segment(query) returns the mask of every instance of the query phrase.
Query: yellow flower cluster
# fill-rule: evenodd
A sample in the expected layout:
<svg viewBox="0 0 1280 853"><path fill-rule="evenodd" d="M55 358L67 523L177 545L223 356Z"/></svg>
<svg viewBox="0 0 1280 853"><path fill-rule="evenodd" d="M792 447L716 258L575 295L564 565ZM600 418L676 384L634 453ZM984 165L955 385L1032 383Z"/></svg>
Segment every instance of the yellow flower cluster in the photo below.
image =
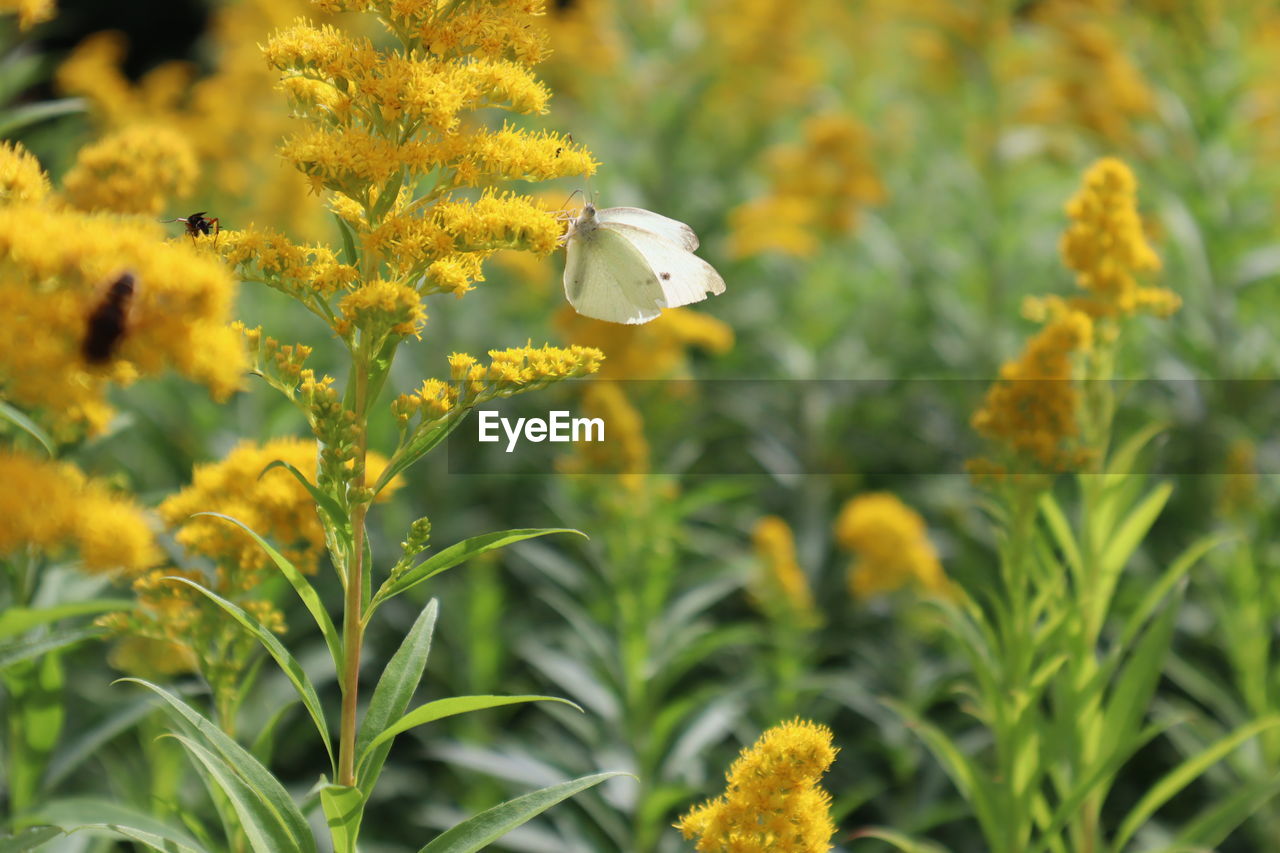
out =
<svg viewBox="0 0 1280 853"><path fill-rule="evenodd" d="M603 419L607 426L607 433L605 442L580 442L575 448L575 454L561 463L561 470L570 474L616 474L627 495L635 495L643 483L643 478L651 472L650 446L645 435L645 423L641 414L630 401L620 385L612 381L597 381L588 384L582 393L581 402L583 413L588 417Z"/></svg>
<svg viewBox="0 0 1280 853"><path fill-rule="evenodd" d="M1143 76L1123 51L1123 37L1117 35L1120 14L1113 4L1090 4L1072 0L1046 0L1035 5L1034 19L1045 28L1053 41L1051 51L1037 51L1034 61L1037 69L1049 68L1049 73L1034 90L1024 111L1024 118L1034 121L1057 122L1085 128L1114 143L1128 142L1133 136L1131 125L1135 120L1155 115L1155 97Z"/></svg>
<svg viewBox="0 0 1280 853"><path fill-rule="evenodd" d="M922 517L891 493L869 493L850 499L841 510L834 525L835 538L842 547L853 552L856 558L849 575L850 589L856 597L863 599L894 591L910 585L938 595L950 595L951 585L944 572L935 550L928 538L926 525Z"/></svg>
<svg viewBox="0 0 1280 853"><path fill-rule="evenodd" d="M6 398L40 416L61 436L104 429L112 413L103 396L108 381L127 383L141 375L154 375L171 366L189 378L205 383L219 400L239 388L246 362L238 336L228 325L236 284L221 265L180 242L164 243L162 228L157 224L105 215L61 211L45 206L0 204L0 389ZM87 364L83 352L93 316L110 297L123 321L109 360L102 364ZM110 286L126 273L134 276L131 294L116 294Z"/></svg>
<svg viewBox="0 0 1280 853"><path fill-rule="evenodd" d="M556 321L563 337L573 343L599 349L609 357L601 372L601 378L624 380L643 380L669 377L685 364L690 349L698 349L716 355L724 354L734 346L733 330L722 321L709 315L685 308L667 309L651 323L635 325L607 323L583 317L566 306L557 316Z"/></svg>
<svg viewBox="0 0 1280 853"><path fill-rule="evenodd" d="M137 124L112 133L78 151L76 161L63 180L63 190L68 201L78 209L154 216L162 212L171 201L183 198L191 192L198 174L196 157L189 143L176 131L166 126Z"/></svg>
<svg viewBox="0 0 1280 853"><path fill-rule="evenodd" d="M176 540L190 551L218 563L224 587L240 592L257 587L270 560L259 546L235 525L214 516L192 516L201 512L216 512L235 518L269 541L304 573L315 573L325 537L311 494L290 471L277 467L263 473L275 460L286 462L310 478L315 474L318 458L317 443L311 439L279 438L260 444L244 440L221 461L196 466L191 485L164 500L157 509L166 523L177 528ZM385 468L386 459L371 453L367 465L374 478ZM388 497L399 484L394 482L381 496Z"/></svg>
<svg viewBox="0 0 1280 853"><path fill-rule="evenodd" d="M1078 447L1080 428L1080 390L1076 384L1075 355L1090 350L1093 340L1093 323L1088 315L1056 297L1048 297L1035 305L1043 308L1048 316L1044 327L1028 341L1022 355L1002 366L999 380L988 389L982 405L974 414L971 424L979 434L1003 447L1018 461L1031 464L1040 472L1076 471L1090 459L1089 449ZM975 474L999 477L1005 472L1001 463L979 462L973 468Z"/></svg>
<svg viewBox="0 0 1280 853"><path fill-rule="evenodd" d="M210 685L223 730L233 731L242 677L254 656L262 654L257 638L198 590L174 579L179 578L201 585L236 603L270 632L285 633L284 615L268 600L247 597L229 581L223 571L213 582L201 572L171 568L149 572L133 581L137 606L129 611L107 614L96 621L118 639L108 659L117 669L148 678L198 672Z"/></svg>
<svg viewBox="0 0 1280 853"><path fill-rule="evenodd" d="M871 164L869 135L862 125L845 114L829 114L812 117L805 122L803 142L778 146L767 155L771 186L767 195L739 207L731 212L731 252L742 258L771 250L802 257L815 253L823 237L846 235L856 226L858 208L884 201L884 189Z"/></svg>
<svg viewBox="0 0 1280 853"><path fill-rule="evenodd" d="M489 351L490 362L487 367L475 366L469 369L465 378L469 384L479 381L485 385L487 394L506 396L542 387L561 380L596 373L604 360L604 355L597 349L575 345L565 348L546 345L538 348L527 346ZM456 354L449 359L456 378L459 365L463 360Z"/></svg>
<svg viewBox="0 0 1280 853"><path fill-rule="evenodd" d="M157 564L163 558L141 508L126 497L115 494L102 483L90 479L71 464L41 459L17 450L0 448L0 555L12 554L22 548L32 548L51 556L62 556L72 546L79 555L80 564L89 571L135 574Z"/></svg>
<svg viewBox="0 0 1280 853"><path fill-rule="evenodd" d="M207 32L212 43L206 49L216 60L211 74L197 79L196 69L188 62L165 62L142 76L135 84L121 70L128 44L118 32L97 33L80 44L57 71L58 87L68 94L85 97L100 129L108 133L135 124L163 125L175 130L200 165L199 192L225 224L254 219L276 223L298 233L319 233L323 220L312 206L299 203L306 194L305 178L291 170L278 168L274 150L290 119L273 90L274 74L263 65L259 46L263 34L290 21L310 8L308 0L240 0L214 6Z"/></svg>
<svg viewBox="0 0 1280 853"><path fill-rule="evenodd" d="M545 113L549 92L526 67L544 56L544 33L530 25L541 4L529 2L461 3L440 15L434 3L403 3L376 7L385 24L407 40L405 51L383 51L334 27L299 22L273 36L265 49L267 61L278 70L296 111L311 124L287 142L282 152L311 180L314 189L331 191L330 206L350 227L364 254L385 267L391 279L413 283L420 293L451 292L460 295L481 279L481 262L495 250L512 248L547 254L556 247L562 228L552 212L525 198L491 191L494 184L512 180L538 181L593 172L596 165L586 150L559 134L503 126L498 130L473 126L463 119L473 111L493 107L521 113ZM325 2L325 10L366 10L370 3ZM423 174L433 176L428 190L416 199L408 191ZM487 189L476 199L453 196L454 190L479 186Z"/></svg>
<svg viewBox="0 0 1280 853"><path fill-rule="evenodd" d="M797 559L794 535L787 522L776 516L766 516L757 522L752 533L753 545L762 567L756 586L755 597L758 603L770 613L778 613L803 625L817 624L818 617L808 580Z"/></svg>
<svg viewBox="0 0 1280 853"><path fill-rule="evenodd" d="M1077 307L1094 317L1131 315L1140 311L1166 317L1180 307L1180 298L1169 289L1139 285L1137 276L1160 270L1160 259L1146 240L1136 201L1137 182L1128 166L1117 158L1102 158L1086 171L1081 189L1068 203L1066 209L1072 223L1062 237L1060 246L1063 262L1076 273L1077 284L1089 292L1088 298L1075 301Z"/></svg>
<svg viewBox="0 0 1280 853"><path fill-rule="evenodd" d="M51 189L49 180L36 157L18 142L0 142L0 204L19 203L23 202L36 203L42 202L49 196Z"/></svg>
<svg viewBox="0 0 1280 853"><path fill-rule="evenodd" d="M56 14L56 6L54 0L0 0L0 14L17 14L19 19L19 28L25 31L38 24L52 19Z"/></svg>
<svg viewBox="0 0 1280 853"><path fill-rule="evenodd" d="M219 250L230 264L241 268L249 278L262 281L304 302L312 303L354 286L359 276L354 267L340 262L333 250L326 246L295 244L282 234L264 229L251 228L246 230L221 232L219 242Z"/></svg>
<svg viewBox="0 0 1280 853"><path fill-rule="evenodd" d="M686 838L699 838L695 849L701 853L754 853L767 850L791 853L824 853L832 848L831 839L837 829L830 815L831 796L819 785L821 777L835 760L836 752L829 728L806 721L796 720L768 729L752 747L745 749L727 773L727 793L693 809L676 824Z"/></svg>

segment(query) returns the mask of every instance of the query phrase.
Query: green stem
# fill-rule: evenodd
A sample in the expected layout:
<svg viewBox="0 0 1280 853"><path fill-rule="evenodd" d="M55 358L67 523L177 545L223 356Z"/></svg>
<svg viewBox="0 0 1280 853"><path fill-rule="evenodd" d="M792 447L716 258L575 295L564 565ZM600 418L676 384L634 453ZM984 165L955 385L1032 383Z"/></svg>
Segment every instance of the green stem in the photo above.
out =
<svg viewBox="0 0 1280 853"><path fill-rule="evenodd" d="M364 580L365 520L368 504L364 497L366 462L369 383L369 368L367 347L359 346L353 363L355 386L354 412L356 416L357 448L350 490L356 495L351 509L352 543L345 579L344 636L344 670L342 674L342 706L340 734L338 785L355 786L355 754L360 661L364 629L362 614Z"/></svg>

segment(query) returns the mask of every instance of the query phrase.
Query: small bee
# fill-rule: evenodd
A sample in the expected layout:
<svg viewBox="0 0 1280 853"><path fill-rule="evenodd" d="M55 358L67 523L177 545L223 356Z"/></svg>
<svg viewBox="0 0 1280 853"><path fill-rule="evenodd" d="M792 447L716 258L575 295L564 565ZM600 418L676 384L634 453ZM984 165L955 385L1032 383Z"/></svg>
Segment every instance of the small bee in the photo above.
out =
<svg viewBox="0 0 1280 853"><path fill-rule="evenodd" d="M126 271L108 287L106 294L88 316L85 335L82 345L82 354L85 361L91 364L100 365L109 361L126 333L128 308L135 291L135 277Z"/></svg>
<svg viewBox="0 0 1280 853"><path fill-rule="evenodd" d="M178 218L160 221L165 223L174 222L183 222L187 232L191 237L194 243L199 235L207 236L214 235L216 244L216 237L220 231L220 220L216 217L206 217L207 211L201 211L190 214L187 218Z"/></svg>

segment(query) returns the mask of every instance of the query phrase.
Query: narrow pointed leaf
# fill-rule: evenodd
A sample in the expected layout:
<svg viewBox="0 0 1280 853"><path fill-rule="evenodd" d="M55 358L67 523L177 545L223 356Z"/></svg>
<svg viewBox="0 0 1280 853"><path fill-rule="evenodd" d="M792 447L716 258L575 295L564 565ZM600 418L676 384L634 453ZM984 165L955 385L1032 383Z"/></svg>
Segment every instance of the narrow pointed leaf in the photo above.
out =
<svg viewBox="0 0 1280 853"><path fill-rule="evenodd" d="M494 532L467 539L448 547L394 580L390 579L380 588L375 599L376 603L404 592L434 576L482 554L521 541L556 533L569 533L585 537L580 531L564 528L529 528Z"/></svg>
<svg viewBox="0 0 1280 853"><path fill-rule="evenodd" d="M168 735L183 745L205 770L208 776L227 797L255 853L276 853L303 849L301 842L269 807L254 789L249 785L221 758L188 737L176 735ZM310 849L314 849L313 839Z"/></svg>
<svg viewBox="0 0 1280 853"><path fill-rule="evenodd" d="M551 807L572 796L612 778L629 774L610 772L583 777L539 790L513 799L478 814L445 832L421 849L418 853L474 853Z"/></svg>
<svg viewBox="0 0 1280 853"><path fill-rule="evenodd" d="M1184 762L1151 786L1122 822L1114 840L1113 849L1121 850L1133 836L1160 807L1209 769L1245 742L1262 732L1280 725L1280 716L1271 716L1258 720L1235 731Z"/></svg>
<svg viewBox="0 0 1280 853"><path fill-rule="evenodd" d="M19 663L37 658L54 651L59 650L91 638L102 636L107 632L102 628L90 627L53 633L38 639L12 642L0 644L0 671Z"/></svg>
<svg viewBox="0 0 1280 853"><path fill-rule="evenodd" d="M359 727L356 744L356 756L365 756L373 739L405 714L425 671L438 612L438 602L433 598L422 611L380 677ZM372 750L359 778L359 786L366 797L371 793L391 747L390 739Z"/></svg>
<svg viewBox="0 0 1280 853"><path fill-rule="evenodd" d="M131 610L136 604L132 599L97 599L89 601L76 601L43 608L12 608L0 613L0 639L5 639L24 633L32 628L69 618L111 611Z"/></svg>
<svg viewBox="0 0 1280 853"><path fill-rule="evenodd" d="M558 697L535 695L505 696L478 695L452 697L428 703L413 710L375 736L358 760L358 764L363 765L371 750L393 738L404 731L444 718L470 712L511 705L543 701L562 703L581 711L580 707L574 703Z"/></svg>
<svg viewBox="0 0 1280 853"><path fill-rule="evenodd" d="M34 421L22 412L0 399L0 418L13 424L28 434L44 447L50 456L56 456L56 448L50 436Z"/></svg>
<svg viewBox="0 0 1280 853"><path fill-rule="evenodd" d="M246 750L209 720L185 702L157 685L138 678L126 678L121 681L139 684L160 696L168 705L176 719L188 726L219 754L224 761L239 775L288 828L291 835L299 839L296 850L312 852L316 849L307 821L280 782Z"/></svg>
<svg viewBox="0 0 1280 853"><path fill-rule="evenodd" d="M185 584L197 590L219 606L256 637L276 661L299 695L313 720L330 759L331 765L335 763L327 724L319 698L308 676L292 655L274 635L237 605L196 583L182 577L169 577L170 581Z"/></svg>
<svg viewBox="0 0 1280 853"><path fill-rule="evenodd" d="M322 632L337 672L343 671L343 651L341 637L313 586L292 563L248 526L231 516L212 512L194 514L212 516L226 520L239 527L256 541L293 587Z"/></svg>
<svg viewBox="0 0 1280 853"><path fill-rule="evenodd" d="M64 834L62 830L57 827L49 826L34 826L21 831L14 835L0 839L0 853L24 853L35 849L49 841Z"/></svg>
<svg viewBox="0 0 1280 853"><path fill-rule="evenodd" d="M912 838L906 834L882 827L871 827L854 832L852 836L853 840L865 838L883 841L903 853L946 853L945 848L929 842L921 841Z"/></svg>

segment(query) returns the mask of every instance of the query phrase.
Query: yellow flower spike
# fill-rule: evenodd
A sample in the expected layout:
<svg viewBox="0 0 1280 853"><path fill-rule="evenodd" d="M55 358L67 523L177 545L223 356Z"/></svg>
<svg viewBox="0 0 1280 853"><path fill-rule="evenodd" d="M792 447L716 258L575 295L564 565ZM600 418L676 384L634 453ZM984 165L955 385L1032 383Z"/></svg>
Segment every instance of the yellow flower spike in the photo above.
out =
<svg viewBox="0 0 1280 853"><path fill-rule="evenodd" d="M834 761L838 751L833 745L829 728L799 719L768 729L751 748L744 749L727 774L727 793L691 810L675 825L687 839L698 838L696 849L700 853L746 853L750 851L778 850L790 853L824 853L832 848L831 839L837 830L830 814L831 797L820 785L820 779Z"/></svg>
<svg viewBox="0 0 1280 853"><path fill-rule="evenodd" d="M32 203L42 202L49 196L51 189L49 179L36 157L32 154L19 142L0 142L0 204L27 202Z"/></svg>
<svg viewBox="0 0 1280 853"><path fill-rule="evenodd" d="M227 326L237 284L220 264L181 240L163 243L164 230L158 224L23 205L0 206L0 388L8 399L43 418L60 437L103 430L111 412L103 397L108 382L126 383L173 368L210 388L216 398L223 399L240 386L247 363L236 333ZM122 305L123 327L106 361L87 363L84 353L90 317L107 296L110 286L126 272L133 276L134 288ZM30 340L30 329L39 329L41 334Z"/></svg>
<svg viewBox="0 0 1280 853"><path fill-rule="evenodd" d="M49 554L59 555L73 542L84 568L90 571L136 573L158 564L162 556L142 510L125 497L113 493L102 483L89 479L73 465L46 460L15 450L0 449L0 481L6 485L0 492L0 554L11 554L20 548L30 547Z"/></svg>
<svg viewBox="0 0 1280 853"><path fill-rule="evenodd" d="M1160 270L1160 259L1147 241L1137 206L1137 181L1127 165L1117 158L1102 158L1086 171L1082 187L1065 207L1071 223L1061 240L1060 249L1064 264L1076 273L1077 285L1089 292L1088 297L1077 301L1077 307L1094 317L1131 315L1140 311L1165 316L1176 311L1180 304L1178 296L1165 288L1140 286L1138 276Z"/></svg>
<svg viewBox="0 0 1280 853"><path fill-rule="evenodd" d="M285 461L309 477L314 477L317 463L317 443L312 439L280 438L260 444L244 440L221 461L196 466L191 485L163 501L157 510L166 523L177 528L176 540L190 551L207 557L235 574L227 585L242 590L256 586L270 562L260 547L240 529L220 518L192 515L199 512L218 512L234 517L274 544L304 573L315 573L325 537L310 493L290 472L278 467L263 473L274 460ZM377 454L370 454L368 466L373 479L385 468L386 460ZM395 481L380 494L380 499L388 498L398 485Z"/></svg>
<svg viewBox="0 0 1280 853"><path fill-rule="evenodd" d="M794 536L790 526L778 516L765 516L757 522L752 532L752 544L762 567L755 585L757 602L770 613L776 611L800 625L813 625L819 621L808 579L798 561Z"/></svg>
<svg viewBox="0 0 1280 853"><path fill-rule="evenodd" d="M154 216L191 192L198 172L195 150L183 135L168 127L156 125L135 125L109 135L79 150L75 162L62 181L64 192L72 206L84 211L103 211Z"/></svg>
<svg viewBox="0 0 1280 853"><path fill-rule="evenodd" d="M836 539L840 546L855 553L856 563L850 568L850 589L857 598L864 599L912 586L934 594L947 595L952 587L928 538L926 525L922 517L891 493L869 493L850 499L841 510L833 527Z"/></svg>
<svg viewBox="0 0 1280 853"><path fill-rule="evenodd" d="M427 318L418 291L408 285L380 280L375 280L356 288L342 299L339 308L344 318L356 328L364 330L375 338L388 333L404 336L418 335Z"/></svg>

